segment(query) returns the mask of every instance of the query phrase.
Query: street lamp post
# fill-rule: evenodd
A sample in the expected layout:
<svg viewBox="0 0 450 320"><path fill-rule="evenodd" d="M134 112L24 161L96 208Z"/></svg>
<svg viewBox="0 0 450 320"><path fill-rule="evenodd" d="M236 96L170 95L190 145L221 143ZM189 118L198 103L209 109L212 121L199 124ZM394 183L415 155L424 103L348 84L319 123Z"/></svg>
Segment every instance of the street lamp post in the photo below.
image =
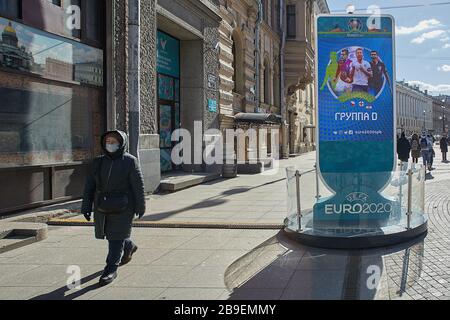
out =
<svg viewBox="0 0 450 320"><path fill-rule="evenodd" d="M443 133L445 133L445 128L446 130L445 123L446 118L445 115L445 108L446 110L445 106L441 106L442 108L442 112L443 112L442 116L443 126Z"/></svg>
<svg viewBox="0 0 450 320"><path fill-rule="evenodd" d="M423 111L424 119L423 131L426 131L426 110Z"/></svg>
<svg viewBox="0 0 450 320"><path fill-rule="evenodd" d="M446 132L446 124L445 126L446 119L445 112L446 108L445 105L440 106L442 107L443 115L442 114L443 126L443 134L447 133ZM446 102L447 98L443 99L442 100L443 104L447 103Z"/></svg>

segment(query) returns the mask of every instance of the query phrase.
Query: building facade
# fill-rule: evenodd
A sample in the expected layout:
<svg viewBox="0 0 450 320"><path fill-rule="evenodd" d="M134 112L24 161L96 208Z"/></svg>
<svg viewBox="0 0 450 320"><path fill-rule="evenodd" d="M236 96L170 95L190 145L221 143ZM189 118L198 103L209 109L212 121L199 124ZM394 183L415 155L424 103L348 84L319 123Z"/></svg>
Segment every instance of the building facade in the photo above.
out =
<svg viewBox="0 0 450 320"><path fill-rule="evenodd" d="M83 187L87 164L95 155L100 154L99 139L106 126L105 120L107 111L106 98L107 88L103 77L88 82L76 72L79 66L87 63L98 64L98 73L103 74L107 47L105 27L106 2L98 0L86 1L59 1L1 0L0 5L0 98L2 102L0 106L0 180L9 182L1 184L0 214L33 205L78 197ZM70 29L64 22L69 16L66 12L71 4L79 4L83 13L79 21L82 32Z"/></svg>
<svg viewBox="0 0 450 320"><path fill-rule="evenodd" d="M415 133L420 135L424 131L429 132L433 130L433 98L426 91L424 92L420 91L419 87L410 85L403 81L396 83L397 97L396 96L397 111L397 132L405 132L408 137Z"/></svg>
<svg viewBox="0 0 450 320"><path fill-rule="evenodd" d="M442 135L444 133L448 134L449 130L450 120L450 96L439 96L433 97L433 130L434 134L438 135Z"/></svg>
<svg viewBox="0 0 450 320"><path fill-rule="evenodd" d="M180 166L173 164L170 154L177 141L171 141L173 130L183 127L193 135L195 120L200 124L198 130L201 138L205 130L219 127L219 111L214 107L219 101L219 69L217 44L219 40L219 3L215 0L155 0L128 1L116 0L0 0L0 97L3 102L0 107L0 180L12 182L1 186L0 214L49 203L79 198L82 194L87 167L92 159L101 154L100 137L105 130L118 129L129 133L131 145L135 145L142 166L147 192L158 189L162 174L175 170L194 171L219 170L208 166L202 160L195 166L191 160ZM135 14L140 3L140 24Z"/></svg>
<svg viewBox="0 0 450 320"><path fill-rule="evenodd" d="M269 115L281 115L281 109L280 34L280 0L220 0L220 13L222 20L219 28L220 40L220 68L219 72L220 80L220 128L224 134L227 129L241 129L245 133L250 127L258 130L258 148L253 148L246 143L239 143L240 139L236 139L234 151L240 163L245 164L250 160L263 161L260 157L261 148L266 149L271 153L270 147L271 131L280 131L280 121L263 121L263 117L251 116L265 114L269 120ZM244 114L245 121L238 120ZM225 158L235 156L226 154Z"/></svg>
<svg viewBox="0 0 450 320"><path fill-rule="evenodd" d="M289 134L289 154L297 154L314 150L316 143L315 131L316 127L316 106L314 85L315 67L315 36L314 23L316 15L321 14L329 13L329 8L325 0L314 1L310 0L286 0L286 42L285 65L285 79L287 110L287 118Z"/></svg>

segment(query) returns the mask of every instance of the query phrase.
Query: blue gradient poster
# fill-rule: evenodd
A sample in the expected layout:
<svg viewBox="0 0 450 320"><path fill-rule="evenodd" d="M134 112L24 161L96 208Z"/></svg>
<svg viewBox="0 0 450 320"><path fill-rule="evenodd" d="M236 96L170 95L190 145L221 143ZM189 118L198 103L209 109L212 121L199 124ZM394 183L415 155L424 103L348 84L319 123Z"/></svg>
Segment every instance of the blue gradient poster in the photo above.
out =
<svg viewBox="0 0 450 320"><path fill-rule="evenodd" d="M316 22L317 42L316 94L318 101L318 164L322 180L336 195L328 199L323 199L315 206L315 222L326 221L343 221L360 223L364 221L380 221L392 218L392 203L379 194L389 181L392 171L395 167L395 112L394 99L395 95L394 56L394 22L391 16L380 16L376 17L349 15L340 16L327 15L318 17ZM366 205L377 210L367 211L362 210Z"/></svg>

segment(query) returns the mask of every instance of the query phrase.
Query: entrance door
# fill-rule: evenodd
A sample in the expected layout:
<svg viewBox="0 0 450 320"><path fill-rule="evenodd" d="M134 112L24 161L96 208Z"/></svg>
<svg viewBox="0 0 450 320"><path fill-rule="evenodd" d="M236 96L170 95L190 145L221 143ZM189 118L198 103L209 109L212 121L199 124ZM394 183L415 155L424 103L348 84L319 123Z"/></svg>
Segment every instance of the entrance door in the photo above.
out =
<svg viewBox="0 0 450 320"><path fill-rule="evenodd" d="M172 141L172 136L174 131L180 128L180 109L179 96L180 98L179 79L161 74L158 74L158 110L161 161L161 172L169 172L178 168L173 164L171 156L172 150L175 144L179 142L179 139L174 139L177 141Z"/></svg>

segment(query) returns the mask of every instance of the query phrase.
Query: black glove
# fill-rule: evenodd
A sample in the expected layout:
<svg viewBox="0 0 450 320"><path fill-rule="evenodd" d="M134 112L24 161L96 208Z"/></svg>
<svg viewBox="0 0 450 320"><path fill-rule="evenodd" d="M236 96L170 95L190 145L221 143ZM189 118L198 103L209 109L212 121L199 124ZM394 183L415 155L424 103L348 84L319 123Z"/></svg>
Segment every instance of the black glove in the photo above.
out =
<svg viewBox="0 0 450 320"><path fill-rule="evenodd" d="M91 220L91 213L85 213L83 214L85 218L89 223Z"/></svg>
<svg viewBox="0 0 450 320"><path fill-rule="evenodd" d="M145 213L136 213L136 218L137 216L139 220L140 219L143 217Z"/></svg>

